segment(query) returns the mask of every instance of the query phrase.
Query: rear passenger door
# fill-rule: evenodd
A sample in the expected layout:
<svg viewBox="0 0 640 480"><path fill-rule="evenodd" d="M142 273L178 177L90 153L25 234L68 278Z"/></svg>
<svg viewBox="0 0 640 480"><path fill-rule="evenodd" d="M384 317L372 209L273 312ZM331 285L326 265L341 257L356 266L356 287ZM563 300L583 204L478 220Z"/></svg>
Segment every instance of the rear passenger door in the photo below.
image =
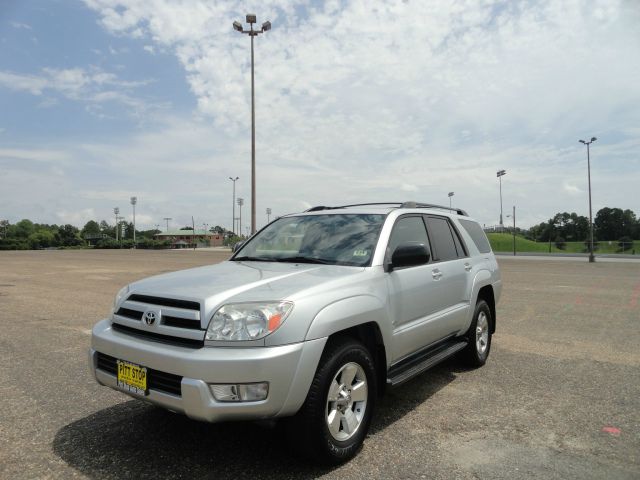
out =
<svg viewBox="0 0 640 480"><path fill-rule="evenodd" d="M426 215L426 222L432 249L432 277L434 281L431 286L438 297L443 308L442 313L444 322L443 329L450 333L456 332L464 327L468 314L471 279L471 266L466 248L456 228L448 218L434 215Z"/></svg>

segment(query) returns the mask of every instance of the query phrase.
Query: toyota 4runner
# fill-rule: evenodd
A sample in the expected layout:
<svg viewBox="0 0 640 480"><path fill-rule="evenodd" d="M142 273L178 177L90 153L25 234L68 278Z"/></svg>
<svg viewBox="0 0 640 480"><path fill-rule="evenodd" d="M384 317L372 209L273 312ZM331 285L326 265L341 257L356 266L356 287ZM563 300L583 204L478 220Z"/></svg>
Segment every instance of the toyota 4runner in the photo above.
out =
<svg viewBox="0 0 640 480"><path fill-rule="evenodd" d="M462 210L412 202L313 208L302 213L284 216L268 224L237 250L227 262L161 275L131 283L117 293L110 317L94 325L89 356L90 370L100 384L125 392L131 396L199 420L210 422L283 418L293 444L301 453L327 463L340 463L356 454L368 431L377 397L386 387L399 385L458 352L473 367L486 363L496 325L496 305L502 288L498 266L482 228Z"/></svg>

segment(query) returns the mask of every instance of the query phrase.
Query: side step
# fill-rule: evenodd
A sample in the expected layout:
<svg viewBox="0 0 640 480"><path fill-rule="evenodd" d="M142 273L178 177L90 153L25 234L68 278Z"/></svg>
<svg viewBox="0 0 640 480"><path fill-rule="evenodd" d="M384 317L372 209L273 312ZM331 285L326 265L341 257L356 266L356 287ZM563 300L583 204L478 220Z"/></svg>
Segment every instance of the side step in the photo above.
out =
<svg viewBox="0 0 640 480"><path fill-rule="evenodd" d="M417 375L429 369L465 348L468 344L466 340L457 338L441 344L435 347L420 351L413 355L403 360L390 368L388 373L387 384L391 386L397 386L403 383Z"/></svg>

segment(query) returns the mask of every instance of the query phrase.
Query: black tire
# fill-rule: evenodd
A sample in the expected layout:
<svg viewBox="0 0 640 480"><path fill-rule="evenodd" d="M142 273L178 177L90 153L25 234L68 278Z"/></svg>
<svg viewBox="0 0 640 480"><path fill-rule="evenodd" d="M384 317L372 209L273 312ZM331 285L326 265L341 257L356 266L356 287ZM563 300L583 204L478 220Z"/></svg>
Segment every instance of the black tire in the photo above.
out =
<svg viewBox="0 0 640 480"><path fill-rule="evenodd" d="M377 385L374 362L368 349L358 341L348 338L342 338L326 346L306 399L303 405L296 415L287 421L286 429L288 439L294 451L312 461L327 465L336 465L344 462L356 455L362 445L369 428L375 404ZM339 397L339 401L329 402L330 387L337 385L343 386L342 378L348 379L354 365L358 366L353 381L340 390L341 394L348 392L348 397ZM359 417L357 427L350 433L347 420ZM334 434L329 429L329 418L338 419L339 427L337 433L334 421ZM354 399L367 397L365 404ZM365 390L361 389L364 374Z"/></svg>
<svg viewBox="0 0 640 480"><path fill-rule="evenodd" d="M485 300L479 299L475 308L471 325L467 334L468 344L462 353L462 357L467 365L475 368L483 366L486 362L490 353L492 336L491 331L491 327L493 321L490 308ZM483 331L486 331L486 340L483 342L478 342L477 333L479 322Z"/></svg>

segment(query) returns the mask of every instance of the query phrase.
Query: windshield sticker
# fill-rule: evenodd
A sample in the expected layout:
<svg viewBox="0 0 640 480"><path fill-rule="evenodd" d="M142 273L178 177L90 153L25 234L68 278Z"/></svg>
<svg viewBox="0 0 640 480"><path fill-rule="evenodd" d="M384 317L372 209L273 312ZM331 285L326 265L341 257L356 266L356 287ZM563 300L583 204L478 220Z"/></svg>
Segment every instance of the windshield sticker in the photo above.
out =
<svg viewBox="0 0 640 480"><path fill-rule="evenodd" d="M358 257L364 257L368 255L368 250L359 249L354 251L353 256Z"/></svg>

